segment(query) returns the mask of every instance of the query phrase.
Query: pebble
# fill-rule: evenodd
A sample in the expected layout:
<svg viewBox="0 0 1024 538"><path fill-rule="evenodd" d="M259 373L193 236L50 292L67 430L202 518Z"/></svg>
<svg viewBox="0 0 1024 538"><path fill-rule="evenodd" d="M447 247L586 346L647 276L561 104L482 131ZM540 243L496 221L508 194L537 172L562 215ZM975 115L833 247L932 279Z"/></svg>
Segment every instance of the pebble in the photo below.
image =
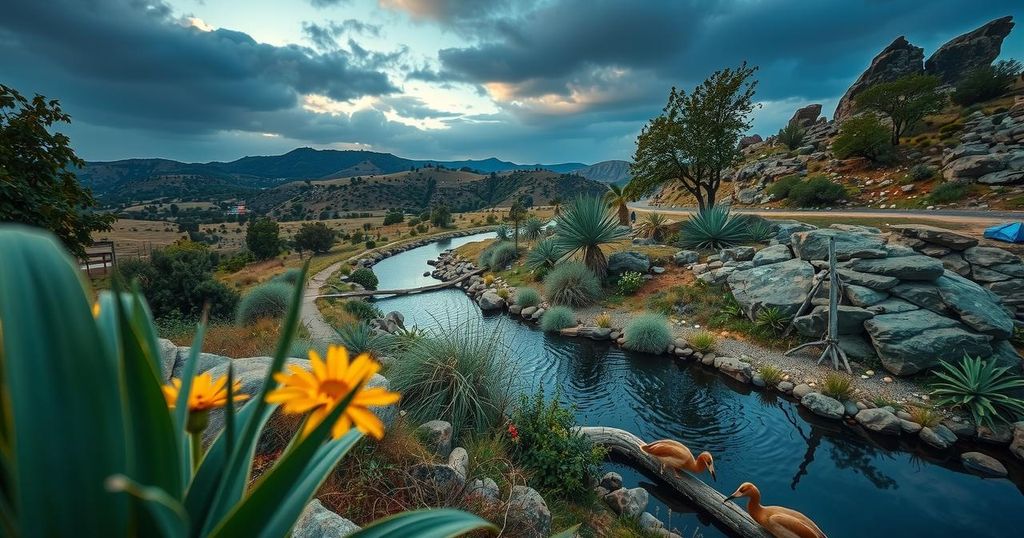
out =
<svg viewBox="0 0 1024 538"><path fill-rule="evenodd" d="M886 376L881 380L886 383L892 383L894 379L888 376Z"/></svg>

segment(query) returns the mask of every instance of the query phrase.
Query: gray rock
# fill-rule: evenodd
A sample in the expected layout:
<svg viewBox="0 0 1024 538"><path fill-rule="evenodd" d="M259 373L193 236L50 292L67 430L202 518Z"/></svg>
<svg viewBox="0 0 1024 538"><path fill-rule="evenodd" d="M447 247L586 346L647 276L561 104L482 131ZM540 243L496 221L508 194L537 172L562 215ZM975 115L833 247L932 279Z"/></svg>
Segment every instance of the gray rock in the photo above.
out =
<svg viewBox="0 0 1024 538"><path fill-rule="evenodd" d="M851 266L853 270L863 272L893 277L902 280L920 280L929 281L937 279L945 270L941 262L933 258L921 255L892 258L872 259L858 259L853 261Z"/></svg>
<svg viewBox="0 0 1024 538"><path fill-rule="evenodd" d="M935 448L942 449L948 448L956 442L957 436L945 426L940 424L934 427L924 427L920 430L919 437L927 444Z"/></svg>
<svg viewBox="0 0 1024 538"><path fill-rule="evenodd" d="M877 358L877 354L874 348L868 339L861 335L839 335L839 346L847 355L850 359L862 361Z"/></svg>
<svg viewBox="0 0 1024 538"><path fill-rule="evenodd" d="M989 477L999 478L1007 476L1007 470L1004 465L994 458L985 454L978 452L966 452L961 454L960 459L965 468L978 475Z"/></svg>
<svg viewBox="0 0 1024 538"><path fill-rule="evenodd" d="M861 410L856 414L855 420L865 428L874 432L889 435L897 435L901 433L902 427L899 418L887 410L878 408Z"/></svg>
<svg viewBox="0 0 1024 538"><path fill-rule="evenodd" d="M924 50L911 44L901 35L873 58L870 65L849 88L840 100L833 116L837 123L856 113L855 99L863 91L873 85L884 82L890 82L909 75L920 74L923 70Z"/></svg>
<svg viewBox="0 0 1024 538"><path fill-rule="evenodd" d="M904 236L909 237L955 250L960 251L976 246L979 241L975 238L945 229L937 227L919 224L907 224L905 225L895 225L890 227ZM989 149L985 146L983 153L987 153Z"/></svg>
<svg viewBox="0 0 1024 538"><path fill-rule="evenodd" d="M886 257L885 240L881 235L874 234L852 233L844 230L828 229L819 229L810 231L796 233L790 238L793 250L797 257L804 260L827 260L830 237L835 239L837 260L843 261L858 258L882 258Z"/></svg>
<svg viewBox="0 0 1024 538"><path fill-rule="evenodd" d="M803 383L797 385L792 388L792 395L796 398L802 400L803 397L813 392L813 388L808 385Z"/></svg>
<svg viewBox="0 0 1024 538"><path fill-rule="evenodd" d="M864 331L863 323L875 316L873 312L859 307L844 305L838 305L838 318L837 323L840 335L857 335ZM828 322L828 306L821 305L815 307L810 314L796 318L793 322L800 334L811 337L820 336L824 333Z"/></svg>
<svg viewBox="0 0 1024 538"><path fill-rule="evenodd" d="M986 442L1003 445L1010 443L1013 437L1013 428L1009 425L1003 424L999 424L992 427L978 425L976 433L978 439Z"/></svg>
<svg viewBox="0 0 1024 538"><path fill-rule="evenodd" d="M726 282L729 276L739 270L735 267L723 267L706 272L698 276L698 279L708 284L718 285Z"/></svg>
<svg viewBox="0 0 1024 538"><path fill-rule="evenodd" d="M853 305L860 307L868 307L874 305L883 301L889 297L888 293L861 286L852 284L848 284L843 287L847 297Z"/></svg>
<svg viewBox="0 0 1024 538"><path fill-rule="evenodd" d="M604 497L605 501L616 514L627 517L639 517L646 509L649 499L649 494L645 489L639 487L635 488L621 488L611 492Z"/></svg>
<svg viewBox="0 0 1024 538"><path fill-rule="evenodd" d="M750 319L754 319L761 308L776 307L785 315L793 315L810 290L814 271L811 265L801 260L788 261L732 273L728 278L729 287L737 301Z"/></svg>
<svg viewBox="0 0 1024 538"><path fill-rule="evenodd" d="M158 339L158 347L160 355L160 365L163 384L168 384L173 373L176 364L178 360L178 346L169 340L165 339Z"/></svg>
<svg viewBox="0 0 1024 538"><path fill-rule="evenodd" d="M1009 448L1011 453L1020 460L1024 460L1024 421L1014 423L1013 428L1013 436Z"/></svg>
<svg viewBox="0 0 1024 538"><path fill-rule="evenodd" d="M888 291L893 295L909 302L915 305L943 315L949 314L948 308L942 296L938 287L934 284L926 282L919 282L910 281L899 284Z"/></svg>
<svg viewBox="0 0 1024 538"><path fill-rule="evenodd" d="M795 386L792 382L788 381L781 381L777 384L776 388L781 391L786 393L794 391ZM810 389L809 385L807 389Z"/></svg>
<svg viewBox="0 0 1024 538"><path fill-rule="evenodd" d="M479 307L484 311L490 311L503 309L505 306L505 300L494 291L488 290L483 293L478 300Z"/></svg>
<svg viewBox="0 0 1024 538"><path fill-rule="evenodd" d="M1012 16L1007 16L991 21L972 31L961 35L947 42L934 51L925 63L926 74L938 76L944 83L955 84L973 69L990 65L1000 54L1002 43L1013 27Z"/></svg>
<svg viewBox="0 0 1024 538"><path fill-rule="evenodd" d="M865 327L887 371L900 375L909 375L938 365L940 361L958 360L966 355L988 357L992 352L988 337L968 331L966 327L956 321L924 309L907 312L879 315L865 322Z"/></svg>
<svg viewBox="0 0 1024 538"><path fill-rule="evenodd" d="M611 328L593 327L580 327L577 331L577 336L586 337L595 340L608 340L611 333Z"/></svg>
<svg viewBox="0 0 1024 538"><path fill-rule="evenodd" d="M1000 305L995 302L987 291L977 284L952 272L948 272L936 281L939 292L946 305L957 314L962 322L976 331L993 337L997 339L1008 339L1013 335L1014 327L1013 321L1007 312Z"/></svg>
<svg viewBox="0 0 1024 538"><path fill-rule="evenodd" d="M943 168L943 176L946 181L971 181L991 173L1000 171L1006 169L1006 161L999 157L994 155L975 155L973 156L968 156L952 161Z"/></svg>
<svg viewBox="0 0 1024 538"><path fill-rule="evenodd" d="M453 430L452 426L449 422L440 420L432 420L421 425L416 429L416 433L423 445L436 455L443 459L448 459L452 451L452 440Z"/></svg>
<svg viewBox="0 0 1024 538"><path fill-rule="evenodd" d="M679 266L694 264L699 261L699 253L691 250L683 250L676 252L673 256L673 262Z"/></svg>
<svg viewBox="0 0 1024 538"><path fill-rule="evenodd" d="M533 315L539 308L535 306L529 306L531 307L526 307L522 309L520 313L523 318L527 318Z"/></svg>
<svg viewBox="0 0 1024 538"><path fill-rule="evenodd" d="M978 183L990 185L1012 185L1024 182L1024 170L1014 170L1006 169L985 174L979 177L974 180Z"/></svg>
<svg viewBox="0 0 1024 538"><path fill-rule="evenodd" d="M963 255L967 262L973 265L979 265L987 267L1002 264L1013 264L1020 263L1021 259L1010 252L1000 248L979 246L970 248L964 251Z"/></svg>
<svg viewBox="0 0 1024 538"><path fill-rule="evenodd" d="M291 534L292 538L344 538L362 529L358 525L325 508L318 499L313 499L305 508L296 522Z"/></svg>
<svg viewBox="0 0 1024 538"><path fill-rule="evenodd" d="M838 419L843 418L845 411L845 406L839 401L835 399L816 392L811 392L800 398L800 403L814 413L825 418Z"/></svg>
<svg viewBox="0 0 1024 538"><path fill-rule="evenodd" d="M648 512L643 512L639 518L639 526L643 529L649 532L655 532L660 529L664 529L664 524L653 515Z"/></svg>
<svg viewBox="0 0 1024 538"><path fill-rule="evenodd" d="M992 343L993 352L989 359L997 362L1002 366L1006 366L1015 372L1020 372L1022 365L1022 358L1020 355L1009 341L997 341Z"/></svg>
<svg viewBox="0 0 1024 538"><path fill-rule="evenodd" d="M791 243L791 236L795 233L803 232L818 229L813 225L793 220L777 220L771 221L776 231L775 239L779 244L788 245Z"/></svg>
<svg viewBox="0 0 1024 538"><path fill-rule="evenodd" d="M508 306L508 310L510 315L520 315L523 308L521 305L513 304Z"/></svg>
<svg viewBox="0 0 1024 538"><path fill-rule="evenodd" d="M619 489L623 487L623 482L622 477L620 474L613 472L607 472L602 478L600 482L600 486L611 492Z"/></svg>
<svg viewBox="0 0 1024 538"><path fill-rule="evenodd" d="M506 524L508 528L516 529L516 536L544 538L549 537L551 530L551 514L542 496L535 490L526 486L513 486L508 504L508 512Z"/></svg>
<svg viewBox="0 0 1024 538"><path fill-rule="evenodd" d="M737 380L745 383L749 383L753 375L751 365L736 358L728 357L715 357L713 364L719 370L729 376Z"/></svg>
<svg viewBox="0 0 1024 538"><path fill-rule="evenodd" d="M649 270L651 265L649 257L645 254L635 251L622 251L612 253L608 258L608 273L615 275L619 275L626 272L638 272L645 275Z"/></svg>
<svg viewBox="0 0 1024 538"><path fill-rule="evenodd" d="M740 262L753 260L755 253L754 247L744 246L739 247L722 249L719 253L722 262L738 261Z"/></svg>
<svg viewBox="0 0 1024 538"><path fill-rule="evenodd" d="M910 420L900 418L900 427L904 433L912 434L916 434L922 429L922 425L917 423Z"/></svg>
<svg viewBox="0 0 1024 538"><path fill-rule="evenodd" d="M901 283L898 278L855 271L848 268L838 267L837 272L844 284L851 284L881 291L887 290Z"/></svg>
<svg viewBox="0 0 1024 538"><path fill-rule="evenodd" d="M450 493L463 490L465 486L465 477L454 468L447 464L424 462L412 466L409 470L409 475L423 491L428 498L435 502L446 497Z"/></svg>
<svg viewBox="0 0 1024 538"><path fill-rule="evenodd" d="M778 263L790 260L793 256L789 246L780 244L769 246L757 252L753 258L753 265L756 267Z"/></svg>
<svg viewBox="0 0 1024 538"><path fill-rule="evenodd" d="M469 460L469 456L465 448L459 447L455 447L451 452L448 459L448 465L451 467L465 480L468 476Z"/></svg>
<svg viewBox="0 0 1024 538"><path fill-rule="evenodd" d="M958 438L971 438L976 436L977 432L973 424L966 422L962 422L958 420L946 419L941 424Z"/></svg>
<svg viewBox="0 0 1024 538"><path fill-rule="evenodd" d="M488 504L496 503L499 501L500 493L499 487L493 479L486 477L482 479L475 479L469 482L466 487L466 498L479 503Z"/></svg>
<svg viewBox="0 0 1024 538"><path fill-rule="evenodd" d="M212 370L217 367L225 365L232 361L230 358L209 353L199 353L196 368L196 374ZM183 374L183 370L191 352L191 347L178 347L177 361L172 370L172 377L181 378ZM226 372L226 366L222 371Z"/></svg>
<svg viewBox="0 0 1024 538"><path fill-rule="evenodd" d="M971 265L965 260L961 254L953 253L941 257L940 259L947 270L965 276L969 275L971 271Z"/></svg>
<svg viewBox="0 0 1024 538"><path fill-rule="evenodd" d="M891 298L866 308L877 315L907 312L919 309L919 307L905 300L895 298Z"/></svg>
<svg viewBox="0 0 1024 538"><path fill-rule="evenodd" d="M856 403L850 400L845 400L847 401L842 402L844 407L844 415L850 417L856 416L860 410Z"/></svg>

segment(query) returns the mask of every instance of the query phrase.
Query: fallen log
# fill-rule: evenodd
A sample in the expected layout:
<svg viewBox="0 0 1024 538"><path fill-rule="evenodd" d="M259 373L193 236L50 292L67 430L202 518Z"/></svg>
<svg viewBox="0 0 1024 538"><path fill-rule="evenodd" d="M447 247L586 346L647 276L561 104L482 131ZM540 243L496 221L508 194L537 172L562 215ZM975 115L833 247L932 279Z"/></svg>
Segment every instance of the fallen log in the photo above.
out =
<svg viewBox="0 0 1024 538"><path fill-rule="evenodd" d="M704 512L734 534L743 538L772 538L771 534L758 524L741 508L733 502L723 503L726 497L700 480L684 471L678 478L669 470L662 474L660 462L639 448L645 442L631 433L620 429L605 427L580 427L579 432L596 444L602 446L631 466L644 469L656 475L689 502Z"/></svg>

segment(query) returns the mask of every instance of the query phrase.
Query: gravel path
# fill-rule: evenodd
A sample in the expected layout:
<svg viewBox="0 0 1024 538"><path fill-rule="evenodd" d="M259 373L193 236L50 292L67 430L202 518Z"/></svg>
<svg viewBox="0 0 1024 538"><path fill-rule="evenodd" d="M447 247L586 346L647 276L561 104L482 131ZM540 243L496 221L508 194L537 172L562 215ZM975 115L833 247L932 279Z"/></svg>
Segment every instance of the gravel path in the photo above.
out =
<svg viewBox="0 0 1024 538"><path fill-rule="evenodd" d="M308 279L304 291L301 307L301 319L309 334L311 340L320 342L331 340L336 333L333 327L328 323L317 307L315 301L317 296L321 294L321 290L330 276L339 270L346 261L339 261L320 271Z"/></svg>

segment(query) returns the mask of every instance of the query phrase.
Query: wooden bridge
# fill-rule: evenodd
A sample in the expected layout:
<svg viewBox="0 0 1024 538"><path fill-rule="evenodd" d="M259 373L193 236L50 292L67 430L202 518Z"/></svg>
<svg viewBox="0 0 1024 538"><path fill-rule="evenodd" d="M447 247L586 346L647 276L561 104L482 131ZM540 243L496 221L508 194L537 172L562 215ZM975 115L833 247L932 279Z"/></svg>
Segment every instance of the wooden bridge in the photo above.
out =
<svg viewBox="0 0 1024 538"><path fill-rule="evenodd" d="M478 269L452 280L437 283L414 288L401 289L395 290L363 290L343 292L331 294L323 294L314 296L314 298L353 298L377 296L399 296L410 295L447 288L462 282L472 277L483 273L486 269Z"/></svg>

